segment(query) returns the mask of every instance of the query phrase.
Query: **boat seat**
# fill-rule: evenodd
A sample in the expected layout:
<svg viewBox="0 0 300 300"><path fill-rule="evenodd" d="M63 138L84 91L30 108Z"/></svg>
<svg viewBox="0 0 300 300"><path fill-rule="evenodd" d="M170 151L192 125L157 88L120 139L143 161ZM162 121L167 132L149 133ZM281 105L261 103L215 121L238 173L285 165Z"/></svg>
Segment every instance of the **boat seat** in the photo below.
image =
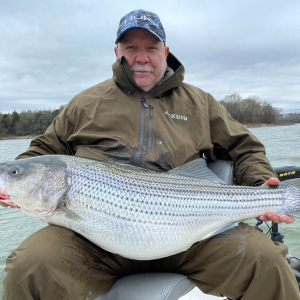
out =
<svg viewBox="0 0 300 300"><path fill-rule="evenodd" d="M120 279L105 293L96 298L96 300L177 300L194 288L194 284L184 275L172 273L136 273L138 274L129 275Z"/></svg>
<svg viewBox="0 0 300 300"><path fill-rule="evenodd" d="M177 300L192 290L196 286L185 276L180 274L170 273L139 273L126 276L120 279L105 293L96 298L95 300ZM226 183L229 184L233 184L234 180L233 173L233 161L216 160L216 162L208 163L208 167Z"/></svg>
<svg viewBox="0 0 300 300"><path fill-rule="evenodd" d="M228 160L217 159L215 162L208 162L207 164L208 168L214 172L217 176L227 184L229 185L233 185L234 183L234 171L233 162Z"/></svg>

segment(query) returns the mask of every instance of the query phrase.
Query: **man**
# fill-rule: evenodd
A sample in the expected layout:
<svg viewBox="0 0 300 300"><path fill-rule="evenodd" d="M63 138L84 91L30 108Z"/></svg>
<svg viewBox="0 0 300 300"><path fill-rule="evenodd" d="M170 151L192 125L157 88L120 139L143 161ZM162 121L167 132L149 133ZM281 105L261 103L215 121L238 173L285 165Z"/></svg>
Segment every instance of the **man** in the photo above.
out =
<svg viewBox="0 0 300 300"><path fill-rule="evenodd" d="M264 148L258 140L242 126L231 118L224 108L208 94L197 88L183 82L184 69L180 62L169 52L163 27L157 15L139 9L128 14L121 19L117 35L115 53L117 61L113 64L113 78L87 89L72 99L43 135L32 141L29 149L17 158L49 154L65 154L132 164L158 171L166 171L205 155L210 161L217 158L232 159L235 164L235 176L238 183L245 185L278 185L276 175L265 156ZM150 261L131 260L108 252L94 245L79 235L67 229L52 225L37 232L23 242L7 259L7 275L4 281L3 299L94 299L109 289L121 276L139 272L172 272L185 274L205 293L237 299L249 300L300 299L297 282L285 258L287 247L280 243L274 243L267 237L254 228L243 224L235 228L194 245L188 250L169 257ZM269 212L260 219L290 223L294 220L286 216L277 216Z"/></svg>

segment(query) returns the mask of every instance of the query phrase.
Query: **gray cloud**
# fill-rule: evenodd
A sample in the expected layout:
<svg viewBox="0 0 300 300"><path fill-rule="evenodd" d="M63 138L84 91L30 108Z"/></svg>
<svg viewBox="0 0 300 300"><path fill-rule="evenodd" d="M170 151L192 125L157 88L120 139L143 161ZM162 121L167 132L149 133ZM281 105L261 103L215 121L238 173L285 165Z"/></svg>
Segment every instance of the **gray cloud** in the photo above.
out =
<svg viewBox="0 0 300 300"><path fill-rule="evenodd" d="M255 95L277 107L281 107L286 111L300 111L299 97L300 91L300 39L299 35L300 21L298 14L300 6L300 1L290 1L286 4L279 0L269 1L240 1L236 0L222 1L162 1L154 0L142 7L139 1L113 1L66 1L54 0L50 2L35 0L1 0L0 5L0 112L8 112L35 109L57 108L71 99L75 94L92 85L111 77L111 66L114 61L113 47L118 23L121 17L129 11L140 8L158 13L164 25L167 35L167 43L186 68L186 81L210 93L218 100L232 93L240 93L243 97Z"/></svg>

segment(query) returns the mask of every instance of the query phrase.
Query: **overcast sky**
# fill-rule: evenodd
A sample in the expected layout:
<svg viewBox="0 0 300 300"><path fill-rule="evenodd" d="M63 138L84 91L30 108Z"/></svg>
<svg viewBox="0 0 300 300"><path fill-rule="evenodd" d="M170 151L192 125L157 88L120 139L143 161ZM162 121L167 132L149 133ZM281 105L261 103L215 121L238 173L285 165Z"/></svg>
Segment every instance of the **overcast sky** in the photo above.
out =
<svg viewBox="0 0 300 300"><path fill-rule="evenodd" d="M239 0L184 0L180 1L156 0L147 1L121 0L108 1L94 0L53 0L49 1L35 0L0 0L0 112L10 112L14 110L55 109L66 103L79 92L112 76L111 66L115 59L113 50L119 19L128 12L139 8L155 12L159 15L166 31L168 44L172 53L182 62L186 70L185 81L194 85L213 95L219 101L229 94L237 93L244 97L254 95L287 112L300 112L300 1L262 0L243 1Z"/></svg>

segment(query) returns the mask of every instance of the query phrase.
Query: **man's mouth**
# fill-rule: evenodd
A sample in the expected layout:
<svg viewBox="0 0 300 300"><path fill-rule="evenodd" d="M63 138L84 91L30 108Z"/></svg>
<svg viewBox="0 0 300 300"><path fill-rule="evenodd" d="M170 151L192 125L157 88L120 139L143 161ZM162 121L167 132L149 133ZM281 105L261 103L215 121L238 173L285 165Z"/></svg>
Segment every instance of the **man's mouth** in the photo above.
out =
<svg viewBox="0 0 300 300"><path fill-rule="evenodd" d="M131 69L129 69L133 72L144 73L152 73L154 72L154 68L150 67L151 66L138 65L136 66L131 67Z"/></svg>
<svg viewBox="0 0 300 300"><path fill-rule="evenodd" d="M138 78L144 78L142 77L148 78L148 77L151 73L152 72L140 71L134 71L133 73L133 77Z"/></svg>

